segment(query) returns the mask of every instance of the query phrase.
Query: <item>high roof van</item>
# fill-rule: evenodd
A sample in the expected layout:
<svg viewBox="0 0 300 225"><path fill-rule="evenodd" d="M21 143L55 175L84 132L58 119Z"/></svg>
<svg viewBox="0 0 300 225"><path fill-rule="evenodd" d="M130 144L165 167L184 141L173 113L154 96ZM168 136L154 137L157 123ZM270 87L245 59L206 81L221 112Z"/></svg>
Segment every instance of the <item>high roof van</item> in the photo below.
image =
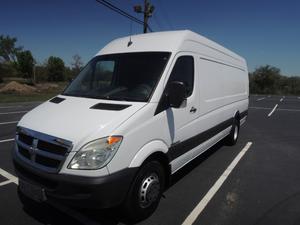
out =
<svg viewBox="0 0 300 225"><path fill-rule="evenodd" d="M173 174L198 156L223 139L231 146L238 141L240 126L247 120L249 88L247 65L245 59L212 41L191 31L185 30L144 34L121 38L110 42L84 67L78 75L61 94L40 105L25 115L17 125L16 142L13 157L14 165L20 181L18 189L22 196L39 201L52 200L79 207L108 208L121 205L130 219L141 220L151 215L157 207L161 197Z"/></svg>

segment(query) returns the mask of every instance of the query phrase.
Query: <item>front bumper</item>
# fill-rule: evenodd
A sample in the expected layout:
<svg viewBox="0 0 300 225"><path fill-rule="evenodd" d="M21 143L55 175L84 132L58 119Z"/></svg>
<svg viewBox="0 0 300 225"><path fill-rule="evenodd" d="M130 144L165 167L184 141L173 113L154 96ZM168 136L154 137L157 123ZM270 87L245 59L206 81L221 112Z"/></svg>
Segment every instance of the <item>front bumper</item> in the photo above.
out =
<svg viewBox="0 0 300 225"><path fill-rule="evenodd" d="M128 168L107 176L99 177L90 177L61 174L53 174L40 171L26 164L21 160L16 157L13 160L16 172L19 178L30 183L44 188L47 199L49 199L72 206L83 208L109 208L121 204L125 198L137 171L139 168Z"/></svg>

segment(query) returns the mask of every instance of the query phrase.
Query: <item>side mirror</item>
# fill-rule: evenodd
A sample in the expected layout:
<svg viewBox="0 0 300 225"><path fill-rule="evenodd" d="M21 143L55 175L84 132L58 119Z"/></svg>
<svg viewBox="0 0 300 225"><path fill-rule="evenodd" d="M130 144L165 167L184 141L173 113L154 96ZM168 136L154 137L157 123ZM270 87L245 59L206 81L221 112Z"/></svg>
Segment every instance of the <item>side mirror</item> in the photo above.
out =
<svg viewBox="0 0 300 225"><path fill-rule="evenodd" d="M170 83L168 89L168 98L170 107L175 108L180 108L180 107L186 98L186 93L187 93L185 84L182 82L176 81L174 81Z"/></svg>

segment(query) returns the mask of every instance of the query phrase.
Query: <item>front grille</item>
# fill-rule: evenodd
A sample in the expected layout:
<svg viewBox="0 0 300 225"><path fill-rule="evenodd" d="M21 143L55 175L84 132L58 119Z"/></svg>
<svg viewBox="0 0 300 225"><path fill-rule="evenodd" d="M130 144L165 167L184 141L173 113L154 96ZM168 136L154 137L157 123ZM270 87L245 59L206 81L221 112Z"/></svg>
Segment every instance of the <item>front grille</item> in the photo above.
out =
<svg viewBox="0 0 300 225"><path fill-rule="evenodd" d="M28 150L20 146L18 147L19 149L19 153L23 156L28 159L30 159L30 154Z"/></svg>
<svg viewBox="0 0 300 225"><path fill-rule="evenodd" d="M38 132L34 131L24 128L19 127L17 133L16 137L17 143L17 151L18 155L31 165L47 172L56 173L60 168L64 162L66 157L71 150L72 146L71 142Z"/></svg>
<svg viewBox="0 0 300 225"><path fill-rule="evenodd" d="M37 155L36 158L35 162L42 165L53 168L57 168L60 164L60 160L52 159L48 157L40 156L42 155Z"/></svg>
<svg viewBox="0 0 300 225"><path fill-rule="evenodd" d="M55 144L50 143L45 141L39 140L37 146L37 148L43 151L44 151L55 154L61 155L65 155L67 152L68 148L66 147Z"/></svg>
<svg viewBox="0 0 300 225"><path fill-rule="evenodd" d="M19 140L28 145L32 145L33 141L34 138L30 136L23 133L20 133L19 136Z"/></svg>

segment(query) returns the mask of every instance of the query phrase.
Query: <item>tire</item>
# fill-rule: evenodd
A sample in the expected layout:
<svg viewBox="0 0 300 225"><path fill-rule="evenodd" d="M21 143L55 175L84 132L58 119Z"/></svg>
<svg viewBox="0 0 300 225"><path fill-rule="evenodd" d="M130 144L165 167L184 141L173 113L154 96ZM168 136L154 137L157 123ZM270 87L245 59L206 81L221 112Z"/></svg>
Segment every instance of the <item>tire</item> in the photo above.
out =
<svg viewBox="0 0 300 225"><path fill-rule="evenodd" d="M239 136L240 124L238 119L236 117L233 121L232 127L230 132L228 136L226 137L225 141L227 145L232 146L236 144Z"/></svg>
<svg viewBox="0 0 300 225"><path fill-rule="evenodd" d="M157 161L151 161L144 164L139 171L136 176L134 181L131 186L123 205L124 216L131 222L137 222L147 218L153 214L157 207L161 198L164 189L165 183L165 172L161 164Z"/></svg>

